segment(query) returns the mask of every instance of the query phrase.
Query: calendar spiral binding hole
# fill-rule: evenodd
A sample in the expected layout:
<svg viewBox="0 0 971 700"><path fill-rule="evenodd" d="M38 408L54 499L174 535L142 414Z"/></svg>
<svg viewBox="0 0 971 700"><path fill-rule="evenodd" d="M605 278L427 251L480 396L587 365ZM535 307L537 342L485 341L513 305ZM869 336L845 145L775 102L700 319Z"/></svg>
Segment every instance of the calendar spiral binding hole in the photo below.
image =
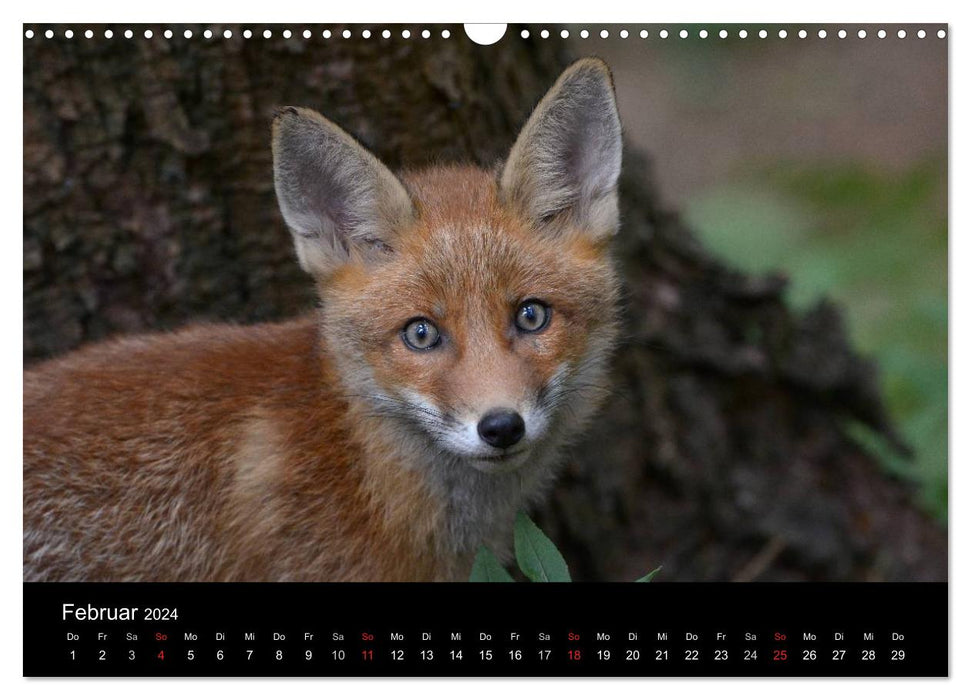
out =
<svg viewBox="0 0 971 700"><path fill-rule="evenodd" d="M205 28L197 32L187 28L180 33L168 28L157 31L152 28L139 29L125 28L116 30L109 28L96 32L92 29L78 30L67 28L59 31L27 28L24 32L25 39L43 38L86 39L142 38L171 40L180 36L184 39L257 39L270 40L275 38L311 40L317 38L326 40L377 39L427 40L432 38L448 40L453 37L450 29L433 30L426 28L375 29L366 27L356 31L346 28L339 31L328 29L314 31L308 28L292 28L255 30L244 26L243 30ZM590 39L672 39L764 39L815 38L819 40L856 38L861 39L911 38L924 39L932 35L944 40L948 34L947 30L939 29L934 34L924 29L901 28L894 30L880 28L871 33L861 28L854 33L839 27L831 29L822 28L812 32L806 29L798 29L791 33L787 28L771 29L760 27L731 29L674 29L662 28L657 30L624 28L613 30L605 28L598 30L564 28L558 31L542 28L538 30L523 29L518 33L521 39L547 39L551 37Z"/></svg>

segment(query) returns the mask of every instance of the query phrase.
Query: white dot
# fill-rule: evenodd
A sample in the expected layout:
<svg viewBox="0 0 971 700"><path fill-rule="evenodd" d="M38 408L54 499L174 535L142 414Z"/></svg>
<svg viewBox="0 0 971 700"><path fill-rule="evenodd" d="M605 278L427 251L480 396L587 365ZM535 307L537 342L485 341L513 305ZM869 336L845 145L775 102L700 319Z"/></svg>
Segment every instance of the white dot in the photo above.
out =
<svg viewBox="0 0 971 700"><path fill-rule="evenodd" d="M153 37L153 31L149 29L144 31L144 38L149 39Z"/></svg>
<svg viewBox="0 0 971 700"><path fill-rule="evenodd" d="M917 34L918 38L922 39L926 37L926 31L922 29L917 32Z"/></svg>
<svg viewBox="0 0 971 700"><path fill-rule="evenodd" d="M808 34L806 30L803 29L798 32L798 35L800 39L802 39L806 38Z"/></svg>
<svg viewBox="0 0 971 700"><path fill-rule="evenodd" d="M660 38L665 39L667 38L669 34L667 30L666 29L662 29L659 33Z"/></svg>
<svg viewBox="0 0 971 700"><path fill-rule="evenodd" d="M312 32L309 30L304 30L302 34L303 38L306 39L310 39L312 36Z"/></svg>
<svg viewBox="0 0 971 700"><path fill-rule="evenodd" d="M937 33L938 38L942 39L946 38L947 34L947 33L944 29L940 29Z"/></svg>
<svg viewBox="0 0 971 700"><path fill-rule="evenodd" d="M108 39L112 38L113 36L113 31L109 29L106 29L104 33L104 37Z"/></svg>
<svg viewBox="0 0 971 700"><path fill-rule="evenodd" d="M743 29L739 31L738 36L743 39L747 38L748 34L747 30Z"/></svg>
<svg viewBox="0 0 971 700"><path fill-rule="evenodd" d="M45 33L45 37L49 39L53 38L54 34L55 33L51 30L47 30Z"/></svg>
<svg viewBox="0 0 971 700"><path fill-rule="evenodd" d="M167 39L171 39L173 35L172 31L167 29L163 32L163 36Z"/></svg>
<svg viewBox="0 0 971 700"><path fill-rule="evenodd" d="M362 32L362 36L365 40L370 38L372 34L370 30L365 28Z"/></svg>
<svg viewBox="0 0 971 700"><path fill-rule="evenodd" d="M34 35L34 31L29 29L25 31L25 37L28 39L32 39Z"/></svg>
<svg viewBox="0 0 971 700"><path fill-rule="evenodd" d="M699 31L699 37L703 39L704 39L708 37L708 31L703 29Z"/></svg>
<svg viewBox="0 0 971 700"><path fill-rule="evenodd" d="M233 34L231 30L227 29L223 31L223 38L228 39L232 38Z"/></svg>
<svg viewBox="0 0 971 700"><path fill-rule="evenodd" d="M189 39L193 36L192 30L186 29L183 34L184 38Z"/></svg>
<svg viewBox="0 0 971 700"><path fill-rule="evenodd" d="M272 36L272 31L268 29L265 29L263 33L263 38L266 39L270 39Z"/></svg>
<svg viewBox="0 0 971 700"><path fill-rule="evenodd" d="M401 36L406 39L410 38L411 34L409 30L406 29L402 31Z"/></svg>
<svg viewBox="0 0 971 700"><path fill-rule="evenodd" d="M838 38L842 39L846 38L847 34L846 30L844 29L840 29L837 33Z"/></svg>
<svg viewBox="0 0 971 700"><path fill-rule="evenodd" d="M817 35L820 39L824 39L827 37L827 33L825 29L820 29L817 34Z"/></svg>
<svg viewBox="0 0 971 700"><path fill-rule="evenodd" d="M449 30L447 29L446 29L441 32L442 39L446 39L450 38L451 34Z"/></svg>
<svg viewBox="0 0 971 700"><path fill-rule="evenodd" d="M530 33L527 29L523 29L521 32L521 38L525 39L530 37Z"/></svg>
<svg viewBox="0 0 971 700"><path fill-rule="evenodd" d="M134 34L133 30L129 29L126 29L124 33L125 38L129 39L133 38Z"/></svg>
<svg viewBox="0 0 971 700"><path fill-rule="evenodd" d="M623 28L620 32L620 36L623 40L624 39L628 38L629 34L628 30L624 29Z"/></svg>
<svg viewBox="0 0 971 700"><path fill-rule="evenodd" d="M565 29L561 31L560 36L564 39L569 38L569 31Z"/></svg>
<svg viewBox="0 0 971 700"><path fill-rule="evenodd" d="M864 39L867 37L867 33L865 30L861 29L862 30L859 30L857 34L860 39Z"/></svg>
<svg viewBox="0 0 971 700"><path fill-rule="evenodd" d="M640 31L640 36L643 40L644 39L648 38L649 34L647 29Z"/></svg>
<svg viewBox="0 0 971 700"><path fill-rule="evenodd" d="M601 30L600 35L601 38L605 39L609 37L609 31L605 29L606 30Z"/></svg>
<svg viewBox="0 0 971 700"><path fill-rule="evenodd" d="M779 38L785 38L789 35L788 34L786 30L782 29L778 33Z"/></svg>
<svg viewBox="0 0 971 700"><path fill-rule="evenodd" d="M252 36L252 32L250 29L247 29L243 30L242 35L245 39L250 39Z"/></svg>
<svg viewBox="0 0 971 700"><path fill-rule="evenodd" d="M719 31L719 36L722 40L728 37L728 31L723 29Z"/></svg>
<svg viewBox="0 0 971 700"><path fill-rule="evenodd" d="M213 34L212 30L208 29L206 29L203 33L204 38L208 39L212 38Z"/></svg>
<svg viewBox="0 0 971 700"><path fill-rule="evenodd" d="M387 29L386 29L382 31L382 37L388 40L391 36L391 31Z"/></svg>
<svg viewBox="0 0 971 700"><path fill-rule="evenodd" d="M329 29L325 29L324 31L323 29L321 36L325 39L329 39L332 35L331 31ZM390 33L388 33L388 36L390 36Z"/></svg>
<svg viewBox="0 0 971 700"><path fill-rule="evenodd" d="M582 29L579 34L582 39L587 39L589 36L589 31L585 29Z"/></svg>
<svg viewBox="0 0 971 700"><path fill-rule="evenodd" d="M763 39L767 38L768 34L767 30L763 29L759 31L759 37Z"/></svg>
<svg viewBox="0 0 971 700"><path fill-rule="evenodd" d="M885 38L887 34L885 30L882 29L878 31L877 36L881 39Z"/></svg>
<svg viewBox="0 0 971 700"><path fill-rule="evenodd" d="M679 35L681 39L685 39L689 36L687 30L683 29L679 31Z"/></svg>
<svg viewBox="0 0 971 700"><path fill-rule="evenodd" d="M342 33L342 38L347 39L351 38L352 33L349 29L345 29Z"/></svg>
<svg viewBox="0 0 971 700"><path fill-rule="evenodd" d="M906 38L906 34L907 35L905 30L901 29L897 33L898 38L902 39Z"/></svg>
<svg viewBox="0 0 971 700"><path fill-rule="evenodd" d="M540 34L541 38L545 39L549 37L551 33L546 29L540 30Z"/></svg>
<svg viewBox="0 0 971 700"><path fill-rule="evenodd" d="M72 32L74 31L69 29L64 32L64 36L68 39L73 38L74 33Z"/></svg>
<svg viewBox="0 0 971 700"><path fill-rule="evenodd" d="M293 32L289 29L285 29L283 32L283 37L287 39L291 38Z"/></svg>
<svg viewBox="0 0 971 700"><path fill-rule="evenodd" d="M93 36L93 31L89 29L90 30L86 30L84 34L85 38L91 39Z"/></svg>

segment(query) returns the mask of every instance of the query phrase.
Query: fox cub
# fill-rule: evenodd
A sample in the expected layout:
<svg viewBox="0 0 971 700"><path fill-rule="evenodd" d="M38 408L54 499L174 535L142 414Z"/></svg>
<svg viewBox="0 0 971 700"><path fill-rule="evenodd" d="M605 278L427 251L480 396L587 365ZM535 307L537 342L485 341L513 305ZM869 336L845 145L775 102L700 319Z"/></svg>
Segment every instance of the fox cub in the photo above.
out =
<svg viewBox="0 0 971 700"><path fill-rule="evenodd" d="M168 334L124 338L89 347L24 372L24 580L281 580L453 580L466 578L481 544L507 556L515 513L540 498L551 483L558 456L589 420L602 398L608 355L617 335L619 285L607 248L618 227L618 179L621 167L621 131L609 69L598 59L582 59L567 69L532 113L501 168L493 172L463 165L394 174L349 135L311 109L286 107L278 111L271 130L276 194L302 266L316 281L321 307L305 319L250 327L198 326Z"/></svg>

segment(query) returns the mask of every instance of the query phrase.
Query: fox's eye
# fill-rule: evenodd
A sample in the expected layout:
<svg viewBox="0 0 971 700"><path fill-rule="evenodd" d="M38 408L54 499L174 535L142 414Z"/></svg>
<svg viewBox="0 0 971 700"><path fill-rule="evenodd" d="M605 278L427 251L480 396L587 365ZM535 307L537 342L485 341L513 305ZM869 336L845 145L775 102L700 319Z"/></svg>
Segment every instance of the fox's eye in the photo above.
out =
<svg viewBox="0 0 971 700"><path fill-rule="evenodd" d="M551 309L543 303L537 300L528 300L519 305L515 319L516 326L522 331L531 333L540 331L547 326L551 313Z"/></svg>
<svg viewBox="0 0 971 700"><path fill-rule="evenodd" d="M431 321L425 318L416 318L407 323L402 332L402 337L406 345L413 350L427 350L432 348L439 344L441 337L438 329Z"/></svg>

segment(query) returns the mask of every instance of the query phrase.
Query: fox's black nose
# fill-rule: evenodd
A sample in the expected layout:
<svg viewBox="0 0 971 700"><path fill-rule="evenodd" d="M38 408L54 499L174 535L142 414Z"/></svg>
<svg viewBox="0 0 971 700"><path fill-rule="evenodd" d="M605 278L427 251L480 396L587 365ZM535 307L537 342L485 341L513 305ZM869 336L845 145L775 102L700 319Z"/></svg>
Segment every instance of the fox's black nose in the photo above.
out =
<svg viewBox="0 0 971 700"><path fill-rule="evenodd" d="M515 411L504 409L489 411L479 422L477 428L479 434L483 441L495 447L502 448L507 448L519 442L525 433L525 425L522 417Z"/></svg>

